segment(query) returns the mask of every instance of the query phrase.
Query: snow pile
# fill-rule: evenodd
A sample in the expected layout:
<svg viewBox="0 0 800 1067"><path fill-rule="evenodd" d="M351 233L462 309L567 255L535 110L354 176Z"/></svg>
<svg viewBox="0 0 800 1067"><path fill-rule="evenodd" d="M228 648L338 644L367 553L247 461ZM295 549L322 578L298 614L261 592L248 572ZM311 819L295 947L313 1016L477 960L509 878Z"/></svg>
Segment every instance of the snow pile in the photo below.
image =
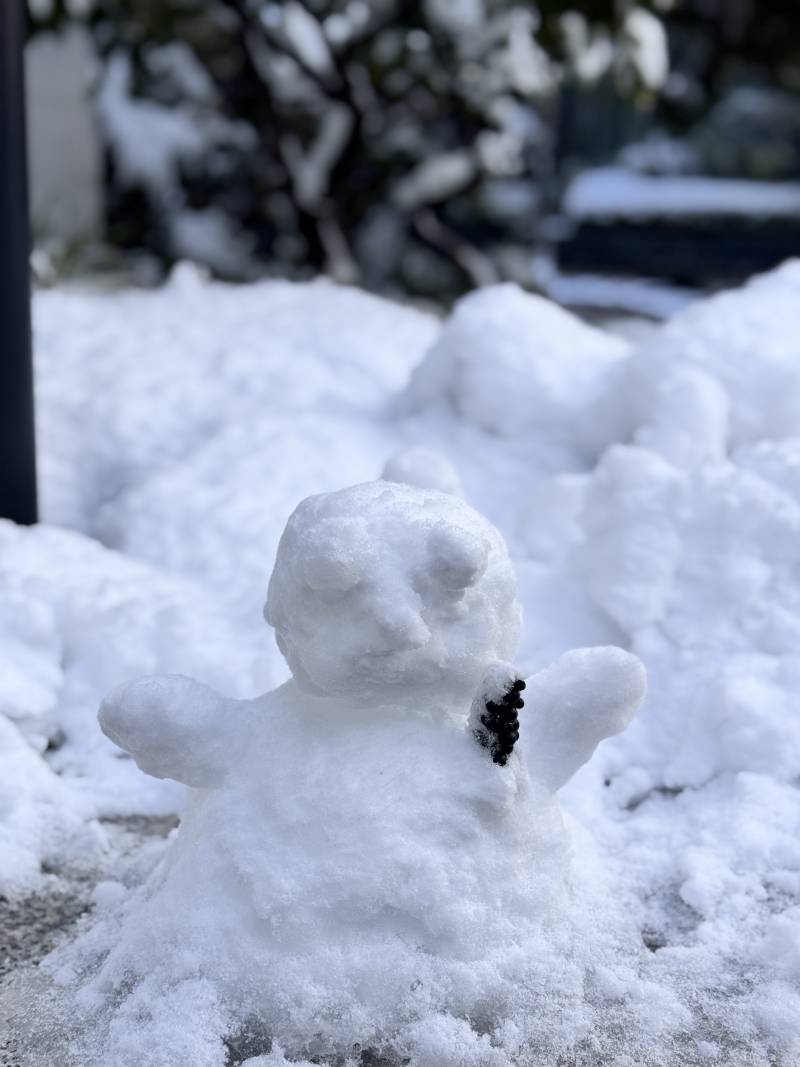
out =
<svg viewBox="0 0 800 1067"><path fill-rule="evenodd" d="M800 1058L798 934L800 930L800 736L796 706L800 620L800 344L792 328L800 295L800 267L791 263L740 290L698 302L630 347L509 286L485 290L463 300L442 327L426 315L327 285L226 288L182 274L160 293L107 296L43 293L36 309L46 519L84 531L14 531L0 539L2 710L23 764L48 772L17 772L4 805L1 869L27 870L18 888L57 877L70 863L64 836L105 813L174 810L181 787L144 776L96 730L96 703L111 687L152 671L187 674L236 698L250 698L286 678L285 667L255 626L282 529L302 497L377 478L460 495L501 530L517 573L524 618L517 667L528 677L574 646L617 644L641 657L648 670L649 696L631 728L604 743L560 793L573 852L551 913L544 907L539 945L468 960L443 989L429 972L392 1000L393 1048L416 1064L634 1063L656 1067L721 1063L735 1067L787 1067ZM181 985L144 980L108 1033L120 1058L144 1062L137 1034L154 1004L152 1063L197 1065L229 1061L281 1064L278 1043L268 1054L255 1021L253 1039L226 1031L231 1016L217 994L232 974L218 940L213 975L200 978L181 938L167 942ZM328 784L313 744L307 777L287 776L303 713L299 712L261 762L279 768L252 793L265 817L230 827L249 841L276 811L295 821L273 863L252 858L265 880L304 860L292 842L306 833L326 843L327 800L313 820L287 810ZM290 915L282 961L326 1020L330 989L361 977L377 1020L407 970L375 940L368 970L352 970L332 950L324 972L307 969L310 949L292 941ZM390 769L377 781L376 719L343 697L341 717L317 718L321 745L339 722L363 724L342 734L340 764L368 752L357 770L375 799L365 815L352 809L347 825L373 827L401 802ZM111 949L122 953L119 922L158 897L121 888L101 892L81 944L97 961L53 959L59 981L88 978ZM465 772L451 797L421 746L398 723L394 757L418 781L425 826L400 840L412 864L436 803L451 817L472 787ZM320 559L308 552L308 599L337 596L353 561ZM422 632L405 611L413 596L386 588L396 625L369 628L374 651L392 628L413 646ZM52 988L29 1002L47 1030L69 1033L69 995L60 1017ZM376 914L371 932L421 938L427 911L401 932L400 913ZM255 881L233 877L225 832L213 870L253 903ZM521 715L520 754L536 770L533 699ZM371 513L367 504L349 528L355 546L370 541ZM481 546L471 543L455 571L480 570ZM292 1005L276 993L270 1005L290 1030ZM321 1055L338 1023L317 1046L307 1033L304 1058ZM338 663L324 657L309 666L333 680ZM389 676L420 649L388 655ZM226 916L209 905L206 918L218 937ZM481 817L460 825L483 828L494 802L487 792ZM259 704L224 705L256 722ZM269 899L290 910L291 893L272 888ZM122 980L112 951L106 966L111 985ZM445 922L445 888L429 906ZM414 563L398 532L392 554ZM205 882L196 872L186 882L187 899ZM409 895L414 878L396 878L396 893ZM161 868L163 880L183 878L177 864ZM353 883L353 906L366 907L366 895ZM204 816L195 796L184 822ZM242 757L259 767L258 741ZM193 834L177 838L191 854ZM364 607L356 584L352 610Z"/></svg>
<svg viewBox="0 0 800 1067"><path fill-rule="evenodd" d="M28 530L0 522L0 573L8 628L3 635L3 666L0 676L1 724L7 736L8 771L4 782L15 817L0 822L10 848L31 852L30 876L25 877L26 889L41 888L44 880L35 857L48 866L51 847L39 831L29 833L18 819L34 786L52 812L46 815L32 802L30 812L60 840L76 832L82 820L113 814L174 812L180 793L173 787L144 783L132 765L93 727L94 709L111 686L152 669L190 670L212 684L225 680L238 694L256 690L255 653L217 612L200 588L113 553L78 533L43 526ZM16 864L3 855L0 870L11 880ZM48 746L48 764L33 755Z"/></svg>
<svg viewBox="0 0 800 1067"><path fill-rule="evenodd" d="M625 342L584 324L545 299L526 294L515 285L509 284L482 289L461 300L431 351L415 371L407 395L410 406L421 407L445 398L461 417L492 433L509 437L533 433L556 442L565 439L578 447L593 439L592 413L611 366L627 353Z"/></svg>
<svg viewBox="0 0 800 1067"><path fill-rule="evenodd" d="M800 409L800 371L797 335L791 327L800 299L800 261L791 261L776 271L753 280L742 290L725 293L696 304L675 316L629 364L629 374L621 388L624 402L638 425L636 439L679 465L685 465L675 447L667 445L666 438L680 434L690 463L702 463L736 447L766 439L779 439L799 435L798 416ZM705 448L692 447L691 440L699 435L709 441Z"/></svg>
<svg viewBox="0 0 800 1067"><path fill-rule="evenodd" d="M358 413L378 411L406 381L412 367L437 332L432 318L323 281L298 286L279 282L242 287L204 284L194 269L183 264L164 290L101 295L53 291L41 294L35 309L43 505L47 520L94 532L98 523L108 522L102 538L112 544L119 536L114 519L128 530L131 521L148 522L156 503L136 496L135 488L145 482L164 493L173 512L175 497L195 500L203 482L205 522L229 502L209 498L225 492L223 470L245 461L248 452L257 452L260 466L249 471L248 489L271 492L276 477L292 478L292 457L319 411L337 417L342 449L349 447L345 428ZM196 457L211 440L218 445L220 469L210 469L182 485L183 460ZM305 494L301 489L278 518L277 536L292 506ZM156 563L169 563L161 553L163 545L155 544ZM278 453L283 432L293 436Z"/></svg>
<svg viewBox="0 0 800 1067"><path fill-rule="evenodd" d="M93 814L91 805L81 804L44 761L39 758L9 720L0 715L0 857L0 896L7 898L41 889L46 882L46 871L58 868L91 869L96 862L103 843L100 829L90 821Z"/></svg>

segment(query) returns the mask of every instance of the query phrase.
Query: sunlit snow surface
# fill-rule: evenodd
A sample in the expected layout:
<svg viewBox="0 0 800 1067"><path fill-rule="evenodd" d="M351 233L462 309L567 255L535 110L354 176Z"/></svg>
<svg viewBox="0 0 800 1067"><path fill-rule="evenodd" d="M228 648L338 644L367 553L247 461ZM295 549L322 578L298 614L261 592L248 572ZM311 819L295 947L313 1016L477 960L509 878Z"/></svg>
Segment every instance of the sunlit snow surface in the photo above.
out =
<svg viewBox="0 0 800 1067"><path fill-rule="evenodd" d="M292 509L307 495L377 478L386 466L422 486L441 476L503 532L514 560L525 614L519 668L528 675L575 645L618 644L639 654L649 669L649 699L629 730L604 744L560 794L573 851L556 922L543 931L539 951L475 961L440 999L409 989L416 1021L374 1039L421 1067L525 1064L788 1065L800 1058L800 510L800 265L790 264L743 289L693 305L632 350L541 300L504 287L469 296L445 322L325 283L236 288L206 285L184 270L162 292L113 294L41 293L36 306L38 410L45 527L30 531L0 526L3 772L0 788L0 893L40 890L103 853L103 832L93 817L176 810L180 787L144 776L102 736L95 721L98 702L114 685L153 671L188 674L232 697L251 697L282 682L288 673L260 616L279 536ZM226 1061L214 974L165 991L156 984L113 1014L116 1066L221 1067ZM127 892L104 881L83 934L81 956L64 947L21 1000L39 1044L31 1063L64 1063L74 983L112 948ZM234 1042L231 1063L263 1051L250 1067L282 1065L283 1053ZM308 976L324 1012L327 983L345 980L331 968ZM375 950L360 979L376 983L392 962ZM324 1035L309 1033L305 1059L325 1051ZM543 851L534 861L544 874L562 860ZM64 743L40 756L58 729Z"/></svg>

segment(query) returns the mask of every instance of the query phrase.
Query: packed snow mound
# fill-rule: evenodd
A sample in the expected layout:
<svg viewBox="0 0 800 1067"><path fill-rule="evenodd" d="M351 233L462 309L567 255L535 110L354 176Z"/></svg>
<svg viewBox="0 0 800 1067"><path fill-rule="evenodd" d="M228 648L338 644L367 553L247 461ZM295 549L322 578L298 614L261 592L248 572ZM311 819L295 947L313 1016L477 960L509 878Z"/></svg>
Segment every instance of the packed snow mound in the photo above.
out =
<svg viewBox="0 0 800 1067"><path fill-rule="evenodd" d="M549 300L527 293L512 283L480 289L460 300L435 344L413 374L406 400L412 409L446 400L461 417L494 434L508 437L550 434L582 446L595 439L597 429L589 424L598 418L594 412L612 369L628 352L627 342L587 325Z"/></svg>
<svg viewBox="0 0 800 1067"><path fill-rule="evenodd" d="M421 699L471 695L487 662L512 659L517 653L521 620L514 574L502 536L487 520L454 496L382 480L307 499L292 513L279 545L265 612L297 682L309 692L335 694L364 703L418 692Z"/></svg>
<svg viewBox="0 0 800 1067"><path fill-rule="evenodd" d="M4 612L0 614L2 658L0 673L0 721L9 722L9 738L25 737L31 756L49 747L38 780L21 761L13 780L38 781L59 799L60 818L73 828L89 816L175 811L180 791L152 783L143 790L134 767L96 729L94 709L109 686L152 670L190 670L209 683L222 684L240 694L252 693L270 678L254 668L254 651L234 632L201 588L111 552L81 534L42 526L27 529L4 522L0 524L0 586L4 591ZM0 868L7 867L0 852Z"/></svg>
<svg viewBox="0 0 800 1067"><path fill-rule="evenodd" d="M92 530L96 510L131 485L188 457L231 423L249 426L288 410L354 414L379 410L407 381L412 369L439 329L433 317L324 281L302 284L272 282L242 287L204 283L193 269L183 264L166 287L154 292L132 290L113 295L52 291L39 294L34 307L43 507L49 521Z"/></svg>
<svg viewBox="0 0 800 1067"><path fill-rule="evenodd" d="M194 580L199 577L240 624L251 627L263 604L263 590L286 519L303 496L340 488L342 477L364 481L377 476L388 450L392 451L391 436L370 421L322 412L289 412L262 418L244 417L221 430L184 460L155 473L145 482L131 487L98 510L95 525L104 544Z"/></svg>
<svg viewBox="0 0 800 1067"><path fill-rule="evenodd" d="M44 889L53 878L46 875L42 869L87 873L96 865L103 849L103 833L93 819L94 811L91 801L74 797L69 788L30 747L11 721L0 715L0 897L9 898Z"/></svg>
<svg viewBox="0 0 800 1067"><path fill-rule="evenodd" d="M671 787L701 785L720 773L751 770L791 782L800 768L800 718L794 711L800 672L800 500L778 487L792 476L792 452L785 441L781 450L758 448L755 456L769 458L770 482L744 466L724 462L689 472L672 466L654 452L620 445L608 451L593 475L583 519L587 536L583 553L590 589L597 602L620 624L657 679L648 732L657 724L663 735L659 757L642 753L659 783ZM781 453L788 456L781 475Z"/></svg>
<svg viewBox="0 0 800 1067"><path fill-rule="evenodd" d="M4 650L0 664L0 708L26 737L33 747L40 751L46 748L49 737L58 730L56 713L58 693L63 681L60 638L57 629L52 606L43 599L32 599L22 583L18 583L16 588L9 582L4 582L4 598L0 604L0 647ZM3 532L10 533L12 528L6 525Z"/></svg>
<svg viewBox="0 0 800 1067"><path fill-rule="evenodd" d="M442 1056L458 1028L476 1064L522 991L537 988L583 920L571 897L568 847L554 793L590 758L600 740L627 726L644 698L645 670L634 656L616 648L576 649L530 680L528 760L514 753L501 768L473 736L473 698L486 711L517 675L497 658L515 652L519 623L514 578L502 538L486 520L452 495L381 481L305 500L291 516L278 551L266 609L295 677L282 687L253 701L233 701L184 676L150 676L115 689L100 706L102 729L149 774L194 786L178 836L147 884L118 911L101 967L76 991L77 1006L99 1010L95 1033L104 1032L105 1047L83 1049L84 1062L162 1064L163 1048L153 1048L153 1031L171 1048L199 1028L204 1037L191 1062L224 1067L224 1040L256 1027L265 1053L275 1042L295 1055L344 1055L357 1046L389 1047L422 1063L434 1032L443 1027ZM90 956L99 949L96 928L82 947ZM589 961L581 952L570 960L577 977ZM80 942L74 960L70 973L82 973ZM132 1029L134 1016L151 1024Z"/></svg>
<svg viewBox="0 0 800 1067"><path fill-rule="evenodd" d="M720 453L764 439L780 439L797 435L800 406L800 337L793 327L800 304L800 260L792 260L777 270L752 280L744 289L727 292L697 303L677 314L627 364L619 386L621 404L631 412L637 442L659 451L669 460L683 466L720 458Z"/></svg>

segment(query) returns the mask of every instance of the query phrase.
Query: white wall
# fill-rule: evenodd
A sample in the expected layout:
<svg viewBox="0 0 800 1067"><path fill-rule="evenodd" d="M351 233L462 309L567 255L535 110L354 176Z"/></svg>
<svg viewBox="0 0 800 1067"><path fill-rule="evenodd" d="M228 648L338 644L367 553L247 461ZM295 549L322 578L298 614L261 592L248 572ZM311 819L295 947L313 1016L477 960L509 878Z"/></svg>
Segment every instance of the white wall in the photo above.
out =
<svg viewBox="0 0 800 1067"><path fill-rule="evenodd" d="M100 233L102 213L102 178L101 155L89 94L94 73L94 60L87 34L75 27L63 34L37 37L27 48L28 145L32 221L35 237L57 237L69 242L92 238Z"/></svg>

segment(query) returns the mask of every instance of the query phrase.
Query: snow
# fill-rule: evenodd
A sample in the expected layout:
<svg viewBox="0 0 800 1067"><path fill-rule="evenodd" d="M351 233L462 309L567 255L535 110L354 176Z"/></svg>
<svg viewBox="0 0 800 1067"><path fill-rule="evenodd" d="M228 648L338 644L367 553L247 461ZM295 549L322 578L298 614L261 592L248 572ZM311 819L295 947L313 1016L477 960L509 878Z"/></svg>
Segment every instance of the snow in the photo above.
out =
<svg viewBox="0 0 800 1067"><path fill-rule="evenodd" d="M539 262L535 269L536 282L549 298L565 306L586 309L624 311L636 316L647 316L656 320L666 319L700 298L701 294L698 290L647 279L616 276L602 276L584 273L563 273L554 268L552 264Z"/></svg>
<svg viewBox="0 0 800 1067"><path fill-rule="evenodd" d="M102 848L102 833L91 817L92 809L72 796L71 791L25 741L10 720L0 716L0 857L0 895L7 898L42 888L44 867L67 864L91 868Z"/></svg>
<svg viewBox="0 0 800 1067"><path fill-rule="evenodd" d="M580 220L628 219L638 221L699 216L704 218L751 217L764 220L800 218L800 183L684 176L657 177L638 173L619 166L607 166L584 171L570 182L564 195L563 208L568 217Z"/></svg>
<svg viewBox="0 0 800 1067"><path fill-rule="evenodd" d="M198 156L205 146L205 141L182 112L146 101L137 100L132 96L133 72L130 60L122 52L111 57L98 97L99 115L124 181L129 184L157 187L164 184L176 162Z"/></svg>
<svg viewBox="0 0 800 1067"><path fill-rule="evenodd" d="M464 150L454 150L422 161L397 183L394 190L394 199L400 208L410 211L432 201L439 202L457 194L471 182L476 172L476 164L471 154Z"/></svg>
<svg viewBox="0 0 800 1067"><path fill-rule="evenodd" d="M517 651L520 623L514 574L501 536L484 518L455 496L395 483L377 481L304 500L292 514L280 541L264 614L275 630L277 643L299 685L311 693L343 696L354 702L377 702L386 694L427 703L434 699L470 698L488 661L512 659Z"/></svg>
<svg viewBox="0 0 800 1067"><path fill-rule="evenodd" d="M202 1011L206 1031L200 1062L224 1064L220 1039L256 1017L265 1034L296 1055L307 1053L312 1033L317 1054L335 1055L400 1032L417 1056L429 1040L421 1019L450 1033L453 1008L474 1017L488 999L502 1003L537 970L526 962L550 946L547 931L570 900L564 891L566 843L554 793L590 756L599 741L626 726L644 696L644 670L634 656L613 647L574 651L531 679L531 759L515 756L500 770L468 729L469 698L497 699L514 673L497 661L515 655L520 622L513 572L501 535L482 516L453 496L381 480L307 499L293 512L279 546L266 609L294 678L255 701L234 702L183 676L150 676L117 689L101 704L100 725L148 774L193 785L179 835L143 889L121 907L121 927L102 966L77 993L78 1006L110 1007L92 1022L92 1036L107 1027L105 1058L120 1065L150 1058L151 1032L124 1025L133 1010L151 1017L163 1042L175 1047ZM87 969L81 953L97 951L95 931L76 944L77 972ZM463 982L473 964L484 980ZM165 944L180 946L178 957L163 952ZM464 1023L467 1048L476 1039Z"/></svg>
<svg viewBox="0 0 800 1067"><path fill-rule="evenodd" d="M381 476L384 480L403 483L425 489L435 489L458 496L463 496L463 489L458 472L450 461L444 456L430 449L419 446L412 446L400 450L387 461Z"/></svg>
<svg viewBox="0 0 800 1067"><path fill-rule="evenodd" d="M408 392L408 404L420 408L444 397L463 418L491 433L512 437L533 432L556 440L565 439L578 449L593 436L586 423L611 366L627 352L625 343L585 324L548 301L522 292L516 285L508 284L479 290L460 301L433 348L415 370Z"/></svg>
<svg viewBox="0 0 800 1067"><path fill-rule="evenodd" d="M627 12L624 22L624 31L628 40L627 45L644 87L649 90L661 89L667 79L670 67L667 34L663 23L659 18L643 8L633 7Z"/></svg>
<svg viewBox="0 0 800 1067"><path fill-rule="evenodd" d="M383 1053L427 1065L547 1063L787 1067L800 1057L797 984L800 881L800 737L795 697L800 679L800 347L794 327L800 296L800 264L791 263L739 290L697 302L629 345L512 286L485 289L465 299L445 321L328 284L229 287L204 282L186 267L156 293L41 292L36 301L38 416L45 525L32 530L0 526L3 771L0 805L1 894L38 892L102 870L103 885L83 925L17 993L30 1062L77 1062L112 1048L104 1063L222 1065L226 1043L257 1066L314 1059L350 1035ZM514 760L498 768L474 742L460 749L419 707L384 720L342 695L340 716L308 717L322 700L287 685L268 696L283 724L276 745L256 696L285 682L286 667L258 621L283 528L301 499L385 475L394 492L434 494L450 517L471 505L502 532L525 610L519 652L495 650L529 681ZM224 692L231 730L239 712L247 773L190 797L176 843L150 848L109 876L109 817L177 810L186 787L146 775L98 730L95 711L105 694L152 673L196 678L194 693ZM630 716L606 717L606 697L626 688L573 663L564 682L548 686L553 661L575 647L615 645L640 658L648 669L648 700L629 727L604 741L554 799L550 787L574 768L536 759L536 698L577 704L609 734ZM280 988L237 929L244 914L274 946L283 929ZM178 716L172 743L143 760L159 772L211 716L202 697L190 722ZM232 994L284 1035L271 1049L255 1026L248 1039L230 1032ZM307 560L316 598L348 573L349 557L328 568L324 554ZM403 937L428 939L434 930L472 952L402 953ZM116 1012L106 1006L132 960L146 973ZM463 888L472 853L509 875ZM386 835L390 813L425 812L413 833ZM323 849L350 842L328 865L310 863L297 838ZM211 866L197 843L206 803L217 846ZM413 635L406 590L384 598L401 612L396 632ZM480 547L467 537L458 577L480 570ZM528 833L552 842L545 861L526 863ZM408 863L387 896L379 860ZM270 856L261 851L259 834L292 824ZM330 768L354 768L351 792L333 790ZM199 777L220 782L213 746L207 746ZM196 908L161 908L169 884ZM391 532L394 559L421 559ZM446 555L434 537L430 567L438 572ZM455 848L454 826L477 844ZM245 793L255 819L235 815ZM366 504L358 521L378 522Z"/></svg>

